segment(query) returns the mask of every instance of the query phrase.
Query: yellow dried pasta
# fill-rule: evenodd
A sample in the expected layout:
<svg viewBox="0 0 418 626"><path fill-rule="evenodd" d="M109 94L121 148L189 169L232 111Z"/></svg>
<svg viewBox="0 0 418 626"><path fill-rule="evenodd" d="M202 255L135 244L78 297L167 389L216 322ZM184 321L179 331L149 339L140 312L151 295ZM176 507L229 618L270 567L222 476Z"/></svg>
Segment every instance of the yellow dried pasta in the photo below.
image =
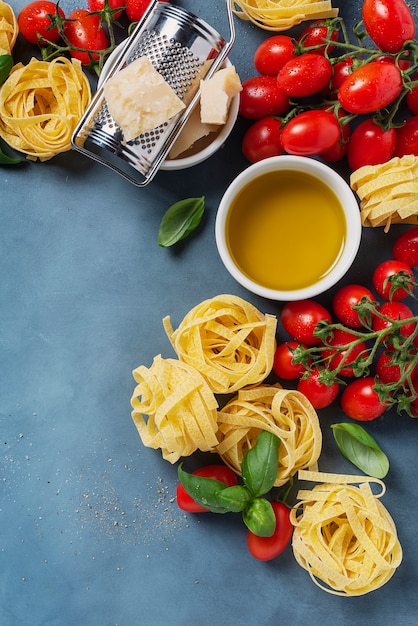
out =
<svg viewBox="0 0 418 626"><path fill-rule="evenodd" d="M0 136L13 148L26 154L28 159L46 161L59 153L71 150L71 136L77 124L91 100L91 91L89 82L78 60L69 60L63 57L59 57L50 62L40 61L34 58L25 66L20 63L14 66L10 75L0 89Z"/></svg>
<svg viewBox="0 0 418 626"><path fill-rule="evenodd" d="M262 314L256 307L237 296L223 294L204 301L188 312L177 329L173 330L169 315L163 319L163 324L169 339L179 359L197 369L205 379L213 392L219 394L232 393L245 386L258 383L264 380L272 369L275 349L275 336L277 321L275 316Z"/></svg>
<svg viewBox="0 0 418 626"><path fill-rule="evenodd" d="M287 30L306 20L310 20L336 17L338 14L338 9L333 9L331 0L233 0L233 11L239 18L250 21L262 29L270 31L282 31Z"/></svg>
<svg viewBox="0 0 418 626"><path fill-rule="evenodd" d="M283 485L300 469L314 467L320 455L322 446L322 434L317 413L304 395L296 390L286 390L277 385L261 385L242 390L218 412L219 444L216 450L226 464L239 475L241 471L241 464L245 452L255 444L258 434L263 430L273 433L280 439L278 472L275 487Z"/></svg>
<svg viewBox="0 0 418 626"><path fill-rule="evenodd" d="M161 449L163 458L174 464L182 456L188 456L197 450L206 451L213 451L218 442L216 434L217 430L216 412L218 407L216 399L202 376L193 367L174 359L164 359L159 355L154 358L151 368L140 366L133 371L133 376L137 384L131 398L132 418L144 445L156 449Z"/></svg>
<svg viewBox="0 0 418 626"><path fill-rule="evenodd" d="M15 13L10 5L0 0L0 55L7 54L11 55L19 32L17 20Z"/></svg>
<svg viewBox="0 0 418 626"><path fill-rule="evenodd" d="M298 479L322 483L309 490L300 490L298 494L299 503L291 510L291 520L294 526L292 545L295 558L299 565L307 570L313 582L325 591L338 596L360 596L377 589L383 585L392 577L402 560L402 550L397 534L395 523L387 510L378 499L385 493L385 485L381 480L362 476L341 475L301 471ZM381 490L378 495L374 495L371 489L371 483L380 484Z"/></svg>
<svg viewBox="0 0 418 626"><path fill-rule="evenodd" d="M418 185L417 181L418 175L418 158L413 155L406 155L402 157L395 157L385 163L374 166L364 166L356 170L351 174L350 181L351 188L356 192L360 200L360 213L363 226L384 227L385 231L389 230L391 224L403 223L418 224Z"/></svg>

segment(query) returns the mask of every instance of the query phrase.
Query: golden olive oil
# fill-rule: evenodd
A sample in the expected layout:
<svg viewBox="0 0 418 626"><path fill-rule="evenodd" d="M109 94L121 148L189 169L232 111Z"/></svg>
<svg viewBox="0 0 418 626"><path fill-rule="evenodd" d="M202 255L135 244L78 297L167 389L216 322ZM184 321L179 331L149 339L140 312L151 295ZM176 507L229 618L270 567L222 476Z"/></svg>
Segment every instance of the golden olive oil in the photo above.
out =
<svg viewBox="0 0 418 626"><path fill-rule="evenodd" d="M233 201L226 225L226 236L230 253L243 273L259 285L276 290L293 290L305 288L328 274L342 254L346 236L346 221L341 203L332 190L321 180L307 173L283 170L261 175L245 186Z"/></svg>

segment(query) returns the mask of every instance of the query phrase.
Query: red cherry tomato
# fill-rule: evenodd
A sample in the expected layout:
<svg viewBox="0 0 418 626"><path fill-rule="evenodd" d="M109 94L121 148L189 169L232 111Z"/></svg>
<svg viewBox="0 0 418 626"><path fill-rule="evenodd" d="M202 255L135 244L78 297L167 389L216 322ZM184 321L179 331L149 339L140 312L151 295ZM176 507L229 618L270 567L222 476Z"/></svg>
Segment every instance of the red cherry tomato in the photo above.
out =
<svg viewBox="0 0 418 626"><path fill-rule="evenodd" d="M290 106L288 97L279 90L276 78L269 76L256 76L245 80L242 84L242 89L240 93L240 101L239 112L243 117L256 120L271 116L279 116L286 112Z"/></svg>
<svg viewBox="0 0 418 626"><path fill-rule="evenodd" d="M191 473L195 475L220 481L229 486L234 486L238 484L238 480L236 474L227 466L217 464L213 464L201 468ZM207 512L208 510L197 503L193 499L185 490L182 484L178 483L176 491L176 497L178 506L183 510L189 512Z"/></svg>
<svg viewBox="0 0 418 626"><path fill-rule="evenodd" d="M299 56L294 57L286 63L280 71L277 77L277 83L280 90L289 97L303 97L311 95L320 91L329 84L332 76L332 67L330 61L322 55L313 53L306 53Z"/></svg>
<svg viewBox="0 0 418 626"><path fill-rule="evenodd" d="M333 73L330 86L332 91L338 90L341 85L347 76L348 76L352 73L354 60L348 56L344 61L340 61L336 63L333 67Z"/></svg>
<svg viewBox="0 0 418 626"><path fill-rule="evenodd" d="M334 146L340 138L340 127L337 119L331 112L323 110L312 110L302 112L294 117L283 127L281 135L281 143L286 153L302 156L308 156L322 154Z"/></svg>
<svg viewBox="0 0 418 626"><path fill-rule="evenodd" d="M293 39L286 35L276 35L268 38L261 43L256 50L254 56L254 65L258 72L263 75L276 76L284 65L288 61L293 57L295 46Z"/></svg>
<svg viewBox="0 0 418 626"><path fill-rule="evenodd" d="M307 399L311 402L312 406L316 409L321 409L330 405L336 398L339 392L339 385L336 381L330 385L327 385L318 380L320 375L320 373L317 368L312 368L307 378L302 378L297 385L297 390L304 394Z"/></svg>
<svg viewBox="0 0 418 626"><path fill-rule="evenodd" d="M341 396L341 408L348 417L358 421L368 421L373 420L383 414L387 407L381 402L377 393L374 389L375 381L374 377L370 376L369 377L361 378L355 380L345 387Z"/></svg>
<svg viewBox="0 0 418 626"><path fill-rule="evenodd" d="M341 105L346 111L356 114L364 114L376 111L385 107L398 97L402 90L402 79L400 71L395 64L388 62L373 61L355 69L343 82L338 91L338 98Z"/></svg>
<svg viewBox="0 0 418 626"><path fill-rule="evenodd" d="M414 39L416 30L413 15L404 0L364 0L362 7L362 16L365 28L373 41L383 52L397 53L407 40Z"/></svg>
<svg viewBox="0 0 418 626"><path fill-rule="evenodd" d="M84 52L76 50L70 50L70 55L78 60L85 65L89 65L91 60L96 61L99 59L99 55L92 53L94 52L106 49L109 45L109 41L107 33L101 24L100 15L90 14L86 9L77 9L68 16L68 20L74 20L65 23L64 28L65 35L73 46L87 50L92 52Z"/></svg>
<svg viewBox="0 0 418 626"><path fill-rule="evenodd" d="M125 5L125 0L108 0L108 5L110 9L120 9L119 11L115 11L112 15L114 19L118 19L122 13ZM103 11L104 8L105 0L88 0L87 5L90 12Z"/></svg>
<svg viewBox="0 0 418 626"><path fill-rule="evenodd" d="M280 378L287 380L292 380L299 379L305 371L303 364L293 364L293 353L290 348L294 349L301 345L297 342L291 341L280 344L276 349L274 357L273 368L274 373Z"/></svg>
<svg viewBox="0 0 418 626"><path fill-rule="evenodd" d="M416 227L412 227L402 233L395 242L392 249L393 257L397 260L407 264L411 267L418 266L418 226Z"/></svg>
<svg viewBox="0 0 418 626"><path fill-rule="evenodd" d="M393 359L394 351L393 347L388 347L385 351L380 354L376 362L376 373L380 381L385 384L390 383L396 383L400 380L401 370L399 365L393 363ZM409 372L413 366L413 375L415 374L417 366L411 363L406 367ZM411 352L411 357L415 354Z"/></svg>
<svg viewBox="0 0 418 626"><path fill-rule="evenodd" d="M365 165L375 165L387 162L391 159L395 152L396 136L396 132L393 127L385 131L372 119L367 119L355 128L351 135L347 152L347 156L349 167L353 171Z"/></svg>
<svg viewBox="0 0 418 626"><path fill-rule="evenodd" d="M134 23L140 21L143 16L149 5L151 0L125 0L124 3L126 7L126 14L130 22ZM167 0L159 0L161 3Z"/></svg>
<svg viewBox="0 0 418 626"><path fill-rule="evenodd" d="M271 503L276 519L276 525L274 533L271 537L262 537L254 534L248 530L247 535L247 544L249 551L253 557L259 560L264 561L272 560L281 554L289 544L293 533L293 527L290 518L290 511L288 507L281 502L273 501Z"/></svg>
<svg viewBox="0 0 418 626"><path fill-rule="evenodd" d="M408 154L418 156L418 115L408 119L401 127L396 128L396 144L394 156L401 157Z"/></svg>
<svg viewBox="0 0 418 626"><path fill-rule="evenodd" d="M392 321L407 320L413 317L413 311L405 304L398 301L391 302L385 302L375 309L387 318L387 319L382 318L377 315L374 316L372 322L372 327L374 331L380 331L386 329L390 329L393 325ZM400 330L400 334L404 337L408 337L414 333L416 329L416 322L408 322L403 325ZM388 333L388 337L390 340L390 333Z"/></svg>
<svg viewBox="0 0 418 626"><path fill-rule="evenodd" d="M304 47L319 46L313 50L315 53L320 54L330 53L333 49L333 45L325 41L325 39L329 39L332 41L338 41L338 30L332 28L331 23L324 19L325 20L319 20L311 24L304 29L298 39L299 43L303 44Z"/></svg>
<svg viewBox="0 0 418 626"><path fill-rule="evenodd" d="M36 0L26 5L20 12L18 16L18 25L20 34L29 42L33 44L41 44L46 43L38 39L38 35L42 39L54 42L60 38L60 33L56 27L51 29L51 18L48 16L57 14L57 7L56 3L48 0ZM65 15L62 9L58 6L58 12L61 17L65 19Z"/></svg>
<svg viewBox="0 0 418 626"><path fill-rule="evenodd" d="M331 323L332 319L330 314L325 307L313 300L300 300L286 303L281 312L281 322L286 332L295 340L309 346L320 344L320 339L314 335L314 331L318 322L323 320Z"/></svg>
<svg viewBox="0 0 418 626"><path fill-rule="evenodd" d="M343 376L349 377L354 376L354 372L351 366L349 365L359 358L365 358L367 355L366 343L362 342L354 346L351 350L342 348L357 339L357 337L348 331L337 329L333 333L333 337L328 341L329 345L335 348L340 348L340 350L334 349L331 348L323 351L323 357L331 359L328 366L330 370L334 370L342 364L343 366L339 373Z"/></svg>
<svg viewBox="0 0 418 626"><path fill-rule="evenodd" d="M320 154L321 158L326 161L332 163L340 160L346 155L349 143L350 136L351 132L349 124L347 123L340 126L340 136L337 142L327 150ZM338 115L339 118L344 117L345 113L342 109L340 109Z"/></svg>
<svg viewBox="0 0 418 626"><path fill-rule="evenodd" d="M392 285L389 279L400 272L405 273L406 280L411 282L411 286L414 281L414 275L412 269L405 263L392 259L381 263L376 268L373 274L372 279L375 290L381 297L387 300L401 300L407 297L409 294L407 290L401 287L399 287L391 293Z"/></svg>
<svg viewBox="0 0 418 626"><path fill-rule="evenodd" d="M418 86L416 86L407 92L406 97L406 102L408 107L410 111L413 115L418 115ZM418 81L418 72L412 78L413 81Z"/></svg>
<svg viewBox="0 0 418 626"><path fill-rule="evenodd" d="M352 308L356 305L359 304L363 297L372 301L376 300L369 289L361 285L353 284L349 284L339 289L334 296L332 302L333 310L338 319L345 325L354 328L360 328L362 325L357 311Z"/></svg>
<svg viewBox="0 0 418 626"><path fill-rule="evenodd" d="M284 152L280 139L281 131L281 121L273 117L268 117L257 121L245 132L242 142L242 150L244 155L249 161L254 163L263 159L274 156L278 156Z"/></svg>

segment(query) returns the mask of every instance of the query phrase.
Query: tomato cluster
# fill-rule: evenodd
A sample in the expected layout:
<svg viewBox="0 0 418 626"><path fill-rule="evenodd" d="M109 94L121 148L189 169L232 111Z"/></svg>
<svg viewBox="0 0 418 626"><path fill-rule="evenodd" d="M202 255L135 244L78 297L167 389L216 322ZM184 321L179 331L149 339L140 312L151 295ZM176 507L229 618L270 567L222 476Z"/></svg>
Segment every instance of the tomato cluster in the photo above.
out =
<svg viewBox="0 0 418 626"><path fill-rule="evenodd" d="M412 267L418 265L418 227L412 227L399 236L393 247L393 258L379 264L373 273L372 279L374 291L384 302L378 303L372 291L363 285L351 284L341 287L334 295L332 301L332 313L313 299L286 303L281 312L281 324L291 339L279 344L276 349L273 370L281 380L297 380L297 389L306 395L316 409L322 409L334 402L341 391L340 404L346 415L358 421L376 419L392 404L386 400L399 383L402 387L402 393L410 396L409 410L411 415L418 416L418 399L415 394L418 389L417 354L418 341L417 322L412 310L403 300L414 295L413 290L416 285ZM332 325L333 315L338 320L325 344L317 332L319 325L325 322ZM370 319L359 315L358 304L368 301L374 306ZM404 319L399 331L401 339L406 340L407 348L391 336L392 325ZM378 350L371 350L367 343L367 338L380 333L383 339ZM370 374L366 359L371 360L375 372ZM298 353L305 353L305 360L294 357ZM313 362L312 358L316 349L320 358ZM378 392L386 389L388 393L383 395ZM400 380L410 380L409 386ZM364 341L362 333L366 329L370 334L364 333Z"/></svg>
<svg viewBox="0 0 418 626"><path fill-rule="evenodd" d="M297 39L284 35L274 35L262 42L254 53L254 65L259 74L244 81L240 105L240 115L255 122L246 131L242 144L243 155L252 162L284 153L307 156L318 156L329 162L335 162L346 156L350 169L354 170L364 165L376 165L406 154L418 154L418 42L414 39L416 31L414 19L404 0L364 0L362 10L364 32L356 31L358 46L348 40L346 29L341 19L323 20L310 24ZM400 109L401 102L407 103L401 119L394 120ZM364 47L365 38L372 40L372 47Z"/></svg>
<svg viewBox="0 0 418 626"><path fill-rule="evenodd" d="M59 5L51 0L34 0L25 6L18 15L18 24L20 33L28 42L40 45L44 59L48 60L62 53L67 53L72 57L78 59L83 65L95 67L100 62L99 71L105 59L115 47L114 25L118 23L116 21L124 12L130 23L139 22L150 4L150 0L87 0L86 8L79 8L74 10L66 16Z"/></svg>

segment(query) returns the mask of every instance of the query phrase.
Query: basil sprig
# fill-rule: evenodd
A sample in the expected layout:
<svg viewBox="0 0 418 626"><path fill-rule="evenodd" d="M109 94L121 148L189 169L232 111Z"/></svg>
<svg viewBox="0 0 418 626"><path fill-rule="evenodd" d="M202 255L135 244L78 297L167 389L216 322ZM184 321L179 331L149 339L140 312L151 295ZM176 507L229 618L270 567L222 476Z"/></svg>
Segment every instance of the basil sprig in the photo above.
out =
<svg viewBox="0 0 418 626"><path fill-rule="evenodd" d="M0 85L3 84L8 77L13 66L13 58L11 55L7 54L3 54L1 55L0 56Z"/></svg>
<svg viewBox="0 0 418 626"><path fill-rule="evenodd" d="M205 206L204 203L205 198L203 196L199 198L190 198L179 201L169 207L162 219L160 224L158 236L158 245L162 247L167 247L171 246L185 238L193 231L197 228L203 215Z"/></svg>
<svg viewBox="0 0 418 626"><path fill-rule="evenodd" d="M373 477L382 479L386 476L389 470L389 462L388 458L371 435L366 432L364 428L357 424L351 423L338 423L331 426L336 444L343 456L349 460L354 465L368 475Z"/></svg>
<svg viewBox="0 0 418 626"><path fill-rule="evenodd" d="M22 157L18 157L14 158L9 156L2 151L1 147L3 142L2 143L0 139L0 165L16 165L21 163L25 160Z"/></svg>
<svg viewBox="0 0 418 626"><path fill-rule="evenodd" d="M187 473L182 468L180 463L178 470L179 479L187 493L199 504L210 511L217 513L241 512L245 524L253 533L259 536L270 536L274 533L276 521L273 509L269 500L262 497L271 490L277 477L278 465L278 453L280 441L276 435L266 431L261 431L257 438L255 445L244 454L241 468L244 485L238 485L230 487L220 481Z"/></svg>

